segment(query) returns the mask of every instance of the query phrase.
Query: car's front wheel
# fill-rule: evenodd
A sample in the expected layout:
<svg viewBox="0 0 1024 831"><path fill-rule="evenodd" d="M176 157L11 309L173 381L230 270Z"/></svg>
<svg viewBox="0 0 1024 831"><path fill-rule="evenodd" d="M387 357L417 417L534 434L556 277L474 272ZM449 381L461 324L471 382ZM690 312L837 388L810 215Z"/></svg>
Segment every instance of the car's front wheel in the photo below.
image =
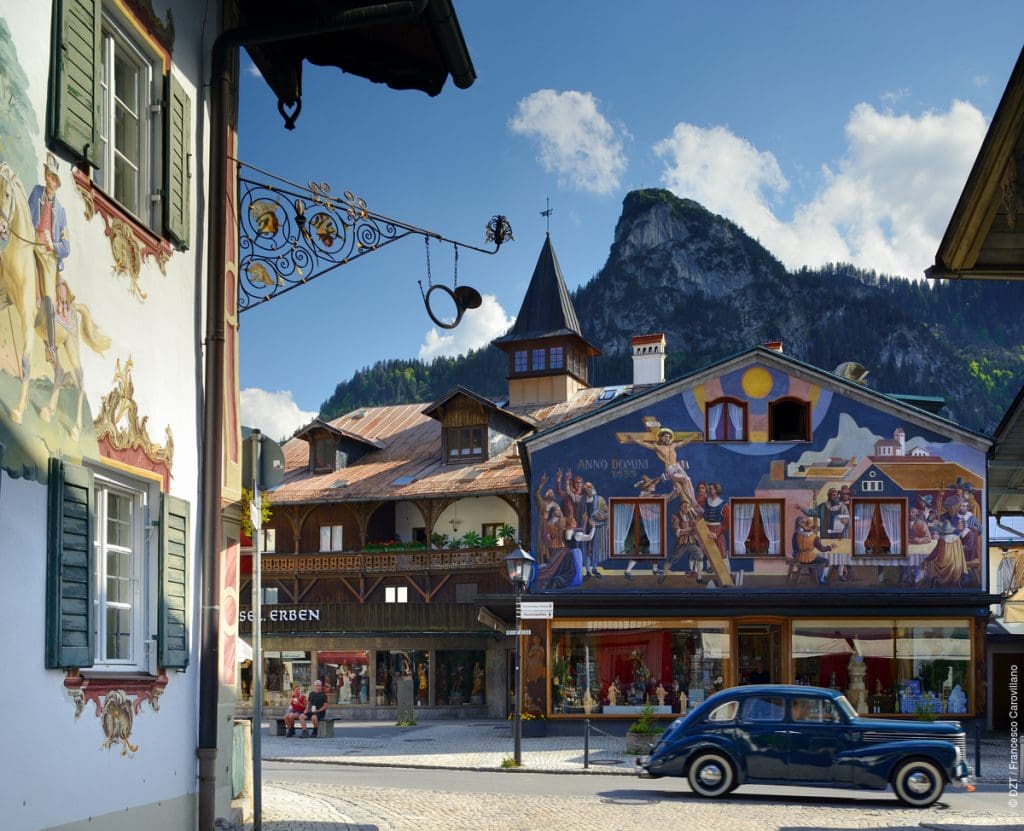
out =
<svg viewBox="0 0 1024 831"><path fill-rule="evenodd" d="M690 766L688 776L688 781L691 789L700 796L710 798L719 797L733 790L736 786L734 769L728 758L720 752L703 752L696 757Z"/></svg>
<svg viewBox="0 0 1024 831"><path fill-rule="evenodd" d="M944 778L940 769L933 762L918 759L903 763L897 770L893 779L893 788L898 798L907 805L917 808L924 808L933 804L942 795L944 788Z"/></svg>

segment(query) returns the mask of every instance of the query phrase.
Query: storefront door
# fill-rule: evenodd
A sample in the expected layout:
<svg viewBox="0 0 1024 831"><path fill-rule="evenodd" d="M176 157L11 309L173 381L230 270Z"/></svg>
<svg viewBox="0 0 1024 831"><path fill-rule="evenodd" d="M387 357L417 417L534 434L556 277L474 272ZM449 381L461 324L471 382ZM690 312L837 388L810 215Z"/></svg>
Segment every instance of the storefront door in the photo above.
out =
<svg viewBox="0 0 1024 831"><path fill-rule="evenodd" d="M781 683L783 675L782 625L777 623L742 623L737 626L737 684L768 683Z"/></svg>

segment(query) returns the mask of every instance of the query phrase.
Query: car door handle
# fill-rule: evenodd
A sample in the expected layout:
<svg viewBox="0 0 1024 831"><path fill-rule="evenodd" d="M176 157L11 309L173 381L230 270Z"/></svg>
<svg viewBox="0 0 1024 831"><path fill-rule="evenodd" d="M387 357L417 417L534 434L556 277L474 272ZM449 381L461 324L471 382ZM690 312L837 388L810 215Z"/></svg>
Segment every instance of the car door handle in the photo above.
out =
<svg viewBox="0 0 1024 831"><path fill-rule="evenodd" d="M800 731L790 730L778 730L773 732L775 732L775 734L798 734L799 732Z"/></svg>

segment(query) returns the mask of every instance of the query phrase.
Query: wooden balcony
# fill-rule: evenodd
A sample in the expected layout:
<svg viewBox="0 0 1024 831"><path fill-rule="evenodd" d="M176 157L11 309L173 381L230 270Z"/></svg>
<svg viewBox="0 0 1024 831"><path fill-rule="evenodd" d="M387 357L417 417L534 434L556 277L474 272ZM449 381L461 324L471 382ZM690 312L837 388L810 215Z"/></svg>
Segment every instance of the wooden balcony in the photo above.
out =
<svg viewBox="0 0 1024 831"><path fill-rule="evenodd" d="M510 550L503 548L477 548L469 549L380 552L315 553L291 555L262 554L261 567L264 578L280 579L286 576L316 577L338 575L428 573L440 574L463 571L503 569L503 560Z"/></svg>

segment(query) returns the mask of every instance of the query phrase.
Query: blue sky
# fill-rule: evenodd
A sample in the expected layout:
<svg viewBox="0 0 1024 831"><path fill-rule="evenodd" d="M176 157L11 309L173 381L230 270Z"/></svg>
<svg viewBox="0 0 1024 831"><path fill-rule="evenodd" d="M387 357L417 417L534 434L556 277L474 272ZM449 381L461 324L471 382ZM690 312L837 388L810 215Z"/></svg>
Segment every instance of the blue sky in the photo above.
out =
<svg viewBox="0 0 1024 831"><path fill-rule="evenodd" d="M283 129L273 98L243 52L239 158L294 182L327 181L335 192L352 191L375 211L483 248L486 221L497 212L508 216L516 239L493 257L460 250L458 281L478 288L486 302L449 333L434 328L424 310L417 280L427 281L424 245L418 236L400 241L242 315L240 366L244 422L280 437L311 418L340 381L379 360L457 354L482 345L508 328L519 306L543 241L545 199L551 199L551 237L570 289L588 281L605 264L625 193L641 187L665 187L737 222L790 268L840 261L916 279L929 266L1022 45L1024 2L899 2L590 2L455 0L456 9L478 78L468 91L447 84L439 97L397 91L333 70L305 65L302 112L294 132ZM431 245L432 281L452 284L452 249Z"/></svg>

